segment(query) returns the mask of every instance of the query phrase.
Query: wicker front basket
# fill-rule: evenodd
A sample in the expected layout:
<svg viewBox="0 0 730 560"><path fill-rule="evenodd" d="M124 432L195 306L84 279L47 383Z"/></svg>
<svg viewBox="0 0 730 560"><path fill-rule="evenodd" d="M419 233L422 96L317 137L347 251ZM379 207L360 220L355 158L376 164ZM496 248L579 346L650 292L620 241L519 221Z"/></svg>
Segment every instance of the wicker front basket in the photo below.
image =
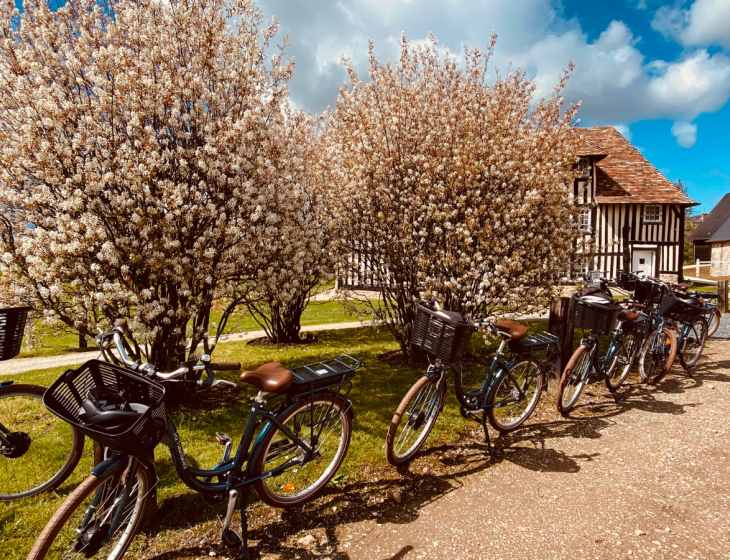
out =
<svg viewBox="0 0 730 560"><path fill-rule="evenodd" d="M466 350L472 333L477 329L463 317L460 313L444 311L437 312L431 310L419 303L411 341L412 345L423 350L449 364L457 363Z"/></svg>
<svg viewBox="0 0 730 560"><path fill-rule="evenodd" d="M165 434L167 429L167 416L164 402L165 390L161 384L149 380L130 370L101 360L89 360L77 370L69 370L60 376L48 389L44 395L43 402L49 410L67 422L73 425L90 438L113 450L137 457L148 457ZM120 394L127 402L145 405L149 409L132 424L120 429L107 429L91 424L84 423L79 416L81 405L89 390L96 387L103 387Z"/></svg>
<svg viewBox="0 0 730 560"><path fill-rule="evenodd" d="M18 355L21 349L22 341L28 314L31 308L27 307L20 307L18 308L10 308L0 309L0 360L8 360Z"/></svg>
<svg viewBox="0 0 730 560"><path fill-rule="evenodd" d="M596 334L601 335L609 334L615 327L618 314L621 310L621 307L617 305L603 304L585 301L576 294L573 297L574 302L573 323L574 327L580 328L591 331Z"/></svg>

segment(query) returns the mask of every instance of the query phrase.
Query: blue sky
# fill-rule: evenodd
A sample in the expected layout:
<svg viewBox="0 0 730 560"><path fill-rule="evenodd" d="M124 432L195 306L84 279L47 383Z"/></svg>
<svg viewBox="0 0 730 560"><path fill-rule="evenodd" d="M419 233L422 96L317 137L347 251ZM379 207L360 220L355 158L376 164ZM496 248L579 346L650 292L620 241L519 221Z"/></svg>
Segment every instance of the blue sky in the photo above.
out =
<svg viewBox="0 0 730 560"><path fill-rule="evenodd" d="M730 188L730 0L691 0L672 2L646 0L391 0L259 0L266 17L276 16L284 33L291 33L289 53L297 59L296 74L290 85L295 104L317 113L335 104L337 86L346 79L339 61L342 54L347 55L364 75L367 39L371 37L381 58L397 58L397 40L404 31L412 42L422 41L432 31L443 49L459 55L464 44L485 47L494 28L499 37L494 63L504 69L510 61L528 71L536 79L539 93L548 94L561 68L573 59L577 68L565 96L572 102L581 101L580 119L583 126L613 125L620 129L645 156L671 180L681 179L699 205L697 211L709 211Z"/></svg>

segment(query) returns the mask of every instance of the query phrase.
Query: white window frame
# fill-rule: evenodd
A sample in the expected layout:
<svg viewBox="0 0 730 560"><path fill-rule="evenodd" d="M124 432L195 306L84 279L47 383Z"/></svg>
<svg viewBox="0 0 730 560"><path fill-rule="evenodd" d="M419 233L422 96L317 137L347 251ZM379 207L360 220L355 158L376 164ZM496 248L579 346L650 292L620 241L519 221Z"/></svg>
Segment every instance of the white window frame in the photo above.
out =
<svg viewBox="0 0 730 560"><path fill-rule="evenodd" d="M591 209L588 205L580 208L580 212L578 218L579 231L589 232L591 228Z"/></svg>
<svg viewBox="0 0 730 560"><path fill-rule="evenodd" d="M643 220L646 223L661 223L663 217L662 206L658 204L654 204L650 205L644 205ZM650 218L649 210L652 209L652 215ZM655 208L656 210L656 217L653 216Z"/></svg>

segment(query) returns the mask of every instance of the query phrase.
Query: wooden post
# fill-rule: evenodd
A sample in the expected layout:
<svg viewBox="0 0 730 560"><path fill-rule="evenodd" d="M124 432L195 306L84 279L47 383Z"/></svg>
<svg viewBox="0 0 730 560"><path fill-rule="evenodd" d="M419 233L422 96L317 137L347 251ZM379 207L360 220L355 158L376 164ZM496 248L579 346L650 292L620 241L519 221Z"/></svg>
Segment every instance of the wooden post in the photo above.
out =
<svg viewBox="0 0 730 560"><path fill-rule="evenodd" d="M85 334L81 332L79 332L79 347L80 349L84 349L88 348L88 344L87 339Z"/></svg>
<svg viewBox="0 0 730 560"><path fill-rule="evenodd" d="M696 273L695 275L698 279L700 276L700 261L698 258L696 261Z"/></svg>
<svg viewBox="0 0 730 560"><path fill-rule="evenodd" d="M549 374L549 389L552 391L555 387L573 352L573 303L572 296L565 293L558 297L552 298L550 308L549 322L548 331L559 337L559 362L554 363L550 369Z"/></svg>
<svg viewBox="0 0 730 560"><path fill-rule="evenodd" d="M728 280L718 280L718 308L723 315L728 312Z"/></svg>

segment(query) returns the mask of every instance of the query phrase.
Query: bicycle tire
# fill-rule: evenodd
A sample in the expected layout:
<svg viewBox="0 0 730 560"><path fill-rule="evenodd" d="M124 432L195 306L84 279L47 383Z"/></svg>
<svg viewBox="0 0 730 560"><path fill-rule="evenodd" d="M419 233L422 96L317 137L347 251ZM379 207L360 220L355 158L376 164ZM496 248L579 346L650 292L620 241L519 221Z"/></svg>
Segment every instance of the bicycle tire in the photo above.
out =
<svg viewBox="0 0 730 560"><path fill-rule="evenodd" d="M663 335L667 337L669 346L669 350L661 355L658 354L650 359L648 366L646 359L647 355L650 351L654 339L657 334L656 330L652 331L646 340L641 352L639 364L639 370L642 377L648 384L656 384L666 376L670 370L677 353L677 341L676 336L673 330L666 327L662 328ZM666 347L667 341L663 339L661 343Z"/></svg>
<svg viewBox="0 0 730 560"><path fill-rule="evenodd" d="M535 358L529 358L519 361L510 368L510 373L520 382L519 374L515 374L519 368L525 364L530 364L536 373L528 372L524 375L526 387L533 388L531 395L522 386L521 388L526 394L526 398L510 405L500 406L493 406L495 402L499 404L498 398L503 397L503 401L508 399L514 395L516 388L509 388L512 381L508 375L504 375L490 391L487 397L487 417L490 424L494 429L502 433L509 433L520 427L531 415L540 399L544 383L544 371L539 361ZM505 416L515 419L504 423Z"/></svg>
<svg viewBox="0 0 730 560"><path fill-rule="evenodd" d="M692 340L685 343L685 350L680 355L680 360L685 368L689 368L693 366L699 361L704 349L708 334L708 328L707 321L704 317L700 317L693 322L690 332L693 335ZM687 344L692 344L691 349L688 353L687 348ZM685 358L686 354L691 354L690 360ZM693 354L692 352L696 347L696 350Z"/></svg>
<svg viewBox="0 0 730 560"><path fill-rule="evenodd" d="M619 389L629 374L636 356L637 344L637 337L632 331L624 334L619 347L612 363L605 377L606 387L612 392ZM619 362L623 359L623 365ZM613 373L619 373L615 377Z"/></svg>
<svg viewBox="0 0 730 560"><path fill-rule="evenodd" d="M557 408L561 415L567 416L574 407L580 396L590 376L590 370L593 367L591 359L590 352L586 346L581 344L572 355L563 373L557 390L556 399ZM574 392L570 393L566 393L566 389L574 387ZM568 394L568 398L564 403L564 397Z"/></svg>
<svg viewBox="0 0 730 560"><path fill-rule="evenodd" d="M273 507L283 508L298 505L314 498L321 492L336 473L345 457L350 441L353 421L351 403L340 396L332 394L321 394L301 401L295 406L284 411L278 420L309 445L308 434L311 424L303 425L314 416L315 424L322 425L316 448L318 457L309 461L300 468L289 468L279 475L262 478L253 484L261 500ZM252 473L252 477L258 477L282 464L291 460L291 455L304 453L275 424L262 439L259 449L254 451L256 458ZM321 474L310 476L315 469L309 466L318 464L324 467ZM339 442L328 441L340 424ZM336 411L336 416L331 416L332 411ZM298 424L297 415L302 415ZM326 438L320 439L323 432ZM332 403L332 410L327 411ZM301 480L304 472L304 481Z"/></svg>
<svg viewBox="0 0 730 560"><path fill-rule="evenodd" d="M718 308L713 308L711 313L709 314L708 323L708 332L707 336L713 336L718 329L720 324L721 318L721 314Z"/></svg>
<svg viewBox="0 0 730 560"><path fill-rule="evenodd" d="M47 388L35 385L14 384L0 390L0 421L12 432L22 438L28 448L19 456L0 454L0 501L9 501L36 495L56 488L66 480L77 466L83 452L84 442L84 435L74 427L54 415L46 409L42 402L42 397ZM16 400L23 398L23 403Z"/></svg>
<svg viewBox="0 0 730 560"><path fill-rule="evenodd" d="M126 471L126 464L121 464L101 478L91 474L72 492L55 512L36 540L27 560L38 560L57 557L59 549L71 553L78 540L76 529L90 509L91 501L102 484L110 484L101 491L109 493L98 508L92 514L86 527L99 518L113 518L118 503L114 498L125 486L119 477ZM94 551L92 547L99 546L93 539L79 551L74 550L72 558L105 558L109 560L120 560L142 527L145 519L151 490L157 484L153 466L140 461L137 471L136 480L136 495L133 503L128 503L123 512L130 512L128 521L119 526L123 532L120 541L107 553L101 549ZM103 508L107 502L111 502L112 508ZM108 548L105 542L103 549ZM105 527L103 522L100 528Z"/></svg>
<svg viewBox="0 0 730 560"><path fill-rule="evenodd" d="M392 419L386 436L385 451L386 458L391 465L398 467L409 463L420 449L430 433L440 413L445 400L446 392L446 384L443 375L439 380L423 375L409 390L403 398ZM418 430L416 439L402 452L403 446L407 444L408 427L411 434ZM409 409L412 403L418 408L418 412ZM402 423L403 417L407 417L406 423ZM403 430L398 433L399 426ZM426 416L430 409L431 413Z"/></svg>

